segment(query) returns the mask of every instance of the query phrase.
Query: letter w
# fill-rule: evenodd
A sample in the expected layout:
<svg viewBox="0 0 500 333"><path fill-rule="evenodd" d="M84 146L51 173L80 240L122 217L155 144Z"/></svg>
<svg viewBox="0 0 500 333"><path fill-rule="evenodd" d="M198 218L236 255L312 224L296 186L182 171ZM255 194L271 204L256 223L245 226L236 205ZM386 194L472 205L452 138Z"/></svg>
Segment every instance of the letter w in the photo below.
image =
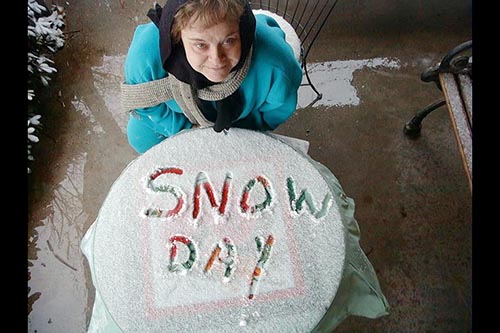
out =
<svg viewBox="0 0 500 333"><path fill-rule="evenodd" d="M299 214L301 214L303 207L304 202L306 203L310 212L315 218L319 219L323 217L327 214L330 207L332 203L333 198L330 192L326 194L323 200L321 209L319 211L314 203L314 197L310 193L308 189L303 189L298 199L296 197L296 193L293 179L289 176L287 179L287 188L289 196L289 201L291 210Z"/></svg>

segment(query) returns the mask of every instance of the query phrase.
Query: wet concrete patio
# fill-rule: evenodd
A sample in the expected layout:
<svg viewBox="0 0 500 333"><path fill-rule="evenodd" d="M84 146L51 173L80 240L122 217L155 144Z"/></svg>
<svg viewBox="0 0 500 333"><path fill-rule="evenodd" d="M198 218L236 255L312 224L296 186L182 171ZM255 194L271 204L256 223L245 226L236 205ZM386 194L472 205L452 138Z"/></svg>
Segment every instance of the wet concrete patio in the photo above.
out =
<svg viewBox="0 0 500 333"><path fill-rule="evenodd" d="M305 107L312 96L308 87L301 88L297 113L275 132L309 141L311 157L327 166L339 179L345 191L356 203L356 217L361 230L361 244L377 272L381 287L391 306L390 315L374 320L351 316L338 327L337 332L471 332L472 310L472 232L471 195L448 115L444 108L433 113L425 120L421 137L412 141L403 135L402 126L421 108L442 96L433 84L420 82L420 73L453 47L471 38L471 3L465 0L441 1L345 1L341 0L309 56L312 78L325 97L312 107ZM127 143L125 132L127 117L120 109L119 92L126 52L136 25L148 21L145 14L152 5L150 1L87 0L83 1L57 1L66 11L66 46L54 57L58 72L45 96L48 106L42 118L43 128L34 149L35 159L29 179L28 212L29 222L27 239L29 273L28 332L85 332L90 319L94 292L87 263L79 248L81 238L94 220L112 184L127 164L138 156Z"/></svg>

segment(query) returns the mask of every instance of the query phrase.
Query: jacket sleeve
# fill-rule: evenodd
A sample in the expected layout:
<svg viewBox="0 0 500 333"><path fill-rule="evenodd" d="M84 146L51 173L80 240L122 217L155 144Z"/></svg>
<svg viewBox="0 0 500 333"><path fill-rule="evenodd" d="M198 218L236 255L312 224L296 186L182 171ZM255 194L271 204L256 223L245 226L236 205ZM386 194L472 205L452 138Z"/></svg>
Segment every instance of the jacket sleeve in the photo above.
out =
<svg viewBox="0 0 500 333"><path fill-rule="evenodd" d="M284 122L295 112L297 103L298 93L298 89L300 85L302 77L302 73L300 67L290 68L290 72L284 73L279 71L275 71L270 79L271 84L266 98L259 110L262 116L263 123L271 130L277 128L280 124Z"/></svg>
<svg viewBox="0 0 500 333"><path fill-rule="evenodd" d="M153 107L136 109L131 113L127 130L127 134L129 142L135 150L141 153L150 148L164 139L180 131L185 128L190 128L192 125L184 115L181 109L173 99ZM169 74L162 67L159 49L159 31L153 23L148 23L137 27L128 51L125 63L125 82L128 84L135 84L147 82L165 77ZM138 127L138 121L143 123ZM151 140L154 136L158 140Z"/></svg>
<svg viewBox="0 0 500 333"><path fill-rule="evenodd" d="M296 110L298 95L298 89L302 80L302 70L300 64L295 57L292 47L287 43L284 32L273 18L263 15L256 15L257 24L251 65L245 81L243 82L245 98L247 104L246 113L242 117L252 118L248 125L260 130L273 130L288 119Z"/></svg>

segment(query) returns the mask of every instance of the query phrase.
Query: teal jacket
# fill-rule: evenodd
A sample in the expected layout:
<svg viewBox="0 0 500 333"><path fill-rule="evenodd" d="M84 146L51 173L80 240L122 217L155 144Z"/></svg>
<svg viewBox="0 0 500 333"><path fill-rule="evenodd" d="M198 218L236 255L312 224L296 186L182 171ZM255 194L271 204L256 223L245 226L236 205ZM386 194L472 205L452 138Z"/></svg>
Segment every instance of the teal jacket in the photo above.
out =
<svg viewBox="0 0 500 333"><path fill-rule="evenodd" d="M279 27L275 20L264 15L256 15L256 29L251 62L249 70L239 89L243 102L243 111L233 126L264 131L274 129L289 118L296 109L298 89L302 79L302 71L299 63L295 58L291 47L285 40L285 34ZM137 152L142 153L168 137L192 126L176 102L172 99L153 107L138 109L131 113L127 128L127 135L129 143ZM166 77L168 73L162 68L159 46L159 31L153 22L137 26L128 52L125 64L125 83L130 84L137 84Z"/></svg>

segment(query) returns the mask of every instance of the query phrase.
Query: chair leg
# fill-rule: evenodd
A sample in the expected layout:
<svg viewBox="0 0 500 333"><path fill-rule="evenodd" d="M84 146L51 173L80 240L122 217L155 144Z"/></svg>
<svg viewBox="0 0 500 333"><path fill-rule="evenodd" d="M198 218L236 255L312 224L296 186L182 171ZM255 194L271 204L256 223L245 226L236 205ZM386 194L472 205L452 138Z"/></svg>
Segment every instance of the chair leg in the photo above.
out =
<svg viewBox="0 0 500 333"><path fill-rule="evenodd" d="M322 94L318 92L318 91L312 83L308 73L306 62L304 60L303 65L303 66L307 81L308 81L308 84L304 84L311 86L311 87L316 94L316 98L308 105L308 107L313 105L314 104L319 100L322 98Z"/></svg>
<svg viewBox="0 0 500 333"><path fill-rule="evenodd" d="M415 138L420 135L421 127L421 123L426 116L436 109L446 104L446 101L443 99L433 103L429 105L425 108L417 113L410 121L406 123L403 130L405 134L411 138Z"/></svg>

